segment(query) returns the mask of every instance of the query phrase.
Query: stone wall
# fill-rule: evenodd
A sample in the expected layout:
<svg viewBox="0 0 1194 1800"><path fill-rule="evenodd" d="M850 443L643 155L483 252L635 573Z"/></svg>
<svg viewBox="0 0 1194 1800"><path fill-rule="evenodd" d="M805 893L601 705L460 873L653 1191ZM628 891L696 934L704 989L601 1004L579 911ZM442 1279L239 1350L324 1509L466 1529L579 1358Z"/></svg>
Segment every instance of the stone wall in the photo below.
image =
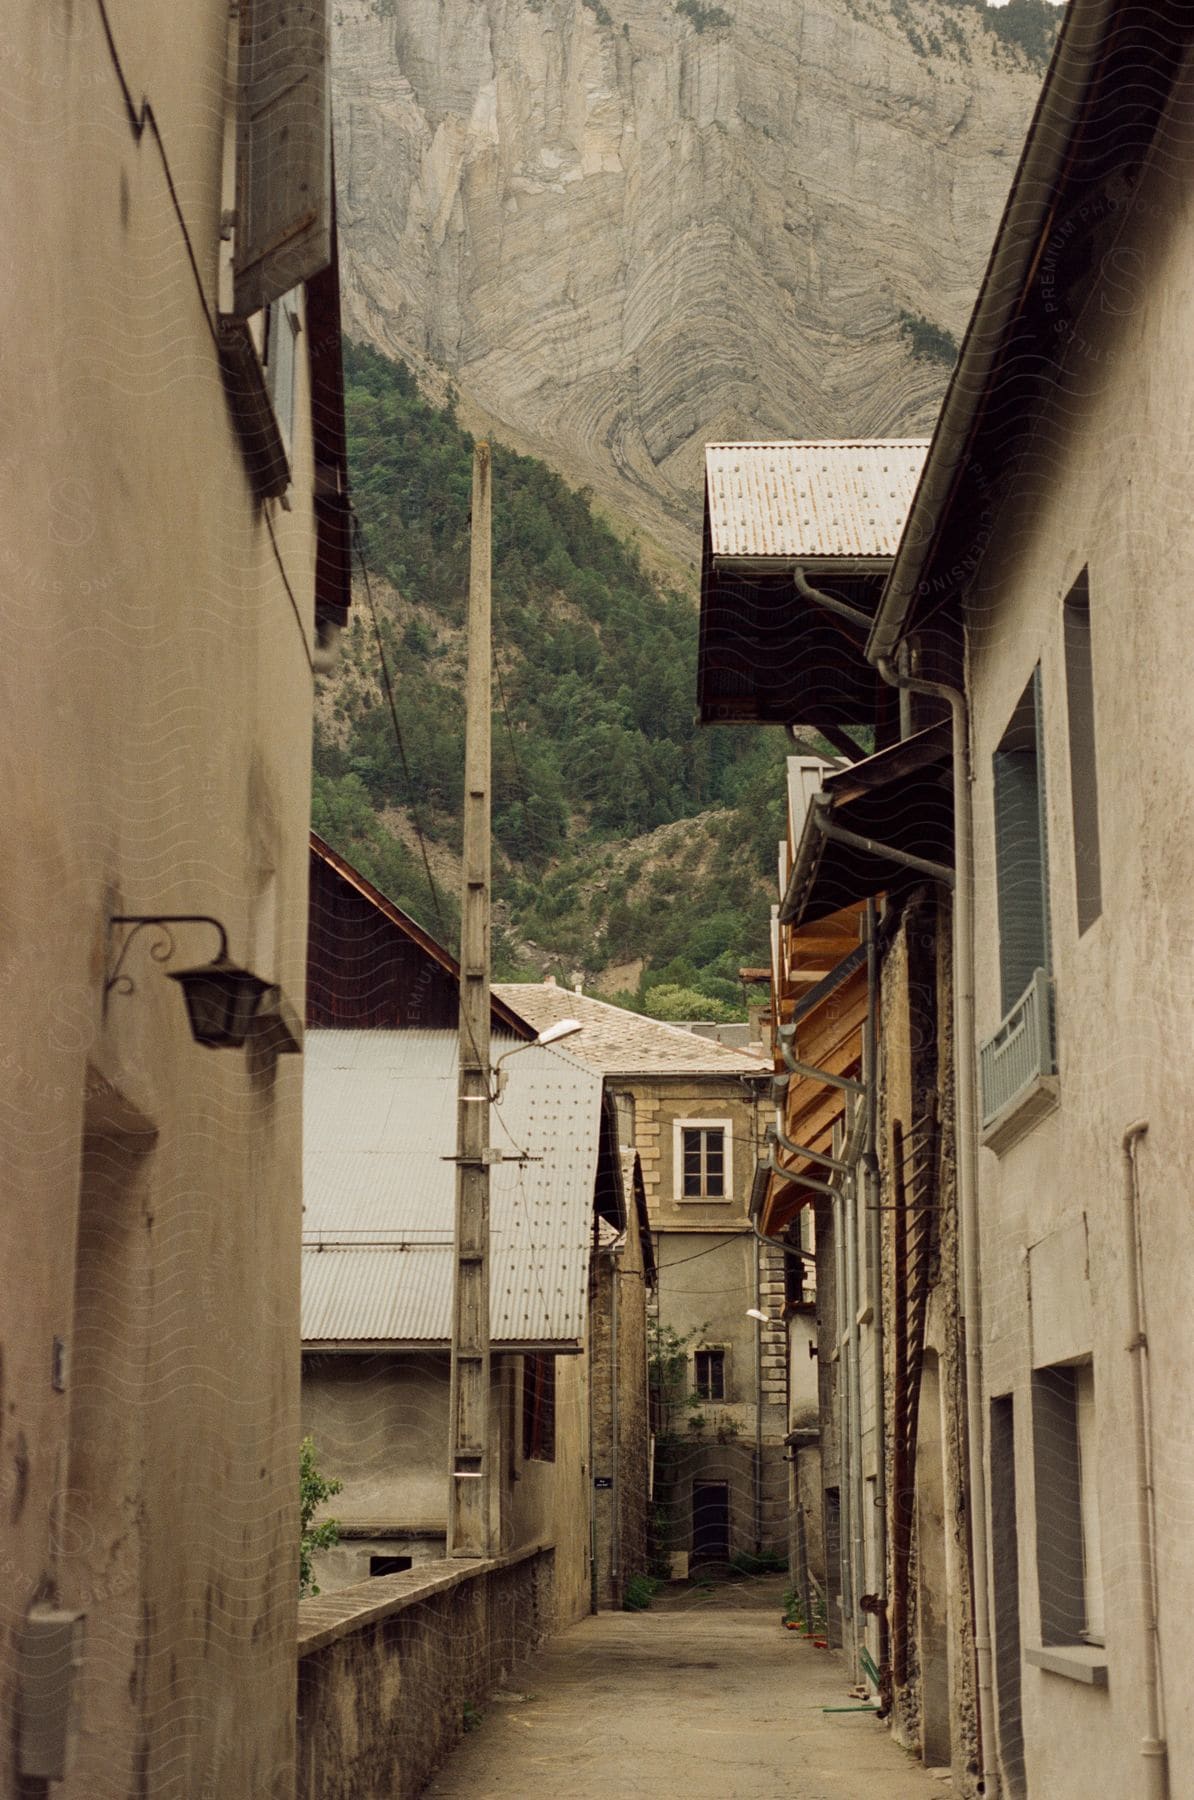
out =
<svg viewBox="0 0 1194 1800"><path fill-rule="evenodd" d="M516 1663L533 1651L554 1624L554 1550L541 1547L508 1557L476 1562L442 1561L300 1603L298 1639L298 1771L295 1800L412 1800L461 1734L470 1710L480 1710L488 1694Z"/></svg>

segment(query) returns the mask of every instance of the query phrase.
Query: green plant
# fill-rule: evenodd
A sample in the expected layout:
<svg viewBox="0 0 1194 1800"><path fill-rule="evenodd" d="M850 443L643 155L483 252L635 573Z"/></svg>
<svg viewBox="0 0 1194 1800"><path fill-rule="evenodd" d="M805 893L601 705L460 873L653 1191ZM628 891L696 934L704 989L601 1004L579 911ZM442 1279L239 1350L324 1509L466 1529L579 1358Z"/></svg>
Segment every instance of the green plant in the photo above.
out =
<svg viewBox="0 0 1194 1800"><path fill-rule="evenodd" d="M784 1594L784 1623L789 1623L815 1636L824 1635L827 1622L827 1616L824 1598L815 1587L811 1592L811 1618L806 1621L801 1600L794 1588L788 1588Z"/></svg>
<svg viewBox="0 0 1194 1800"><path fill-rule="evenodd" d="M938 363L952 368L958 356L958 343L951 333L921 315L902 310L899 314L899 333L908 343L914 360Z"/></svg>
<svg viewBox="0 0 1194 1800"><path fill-rule="evenodd" d="M733 23L733 17L720 6L706 6L699 0L676 0L675 12L689 19L698 33L729 29Z"/></svg>
<svg viewBox="0 0 1194 1800"><path fill-rule="evenodd" d="M786 1572L788 1565L787 1558L775 1552L763 1550L758 1552L737 1551L730 1557L730 1565L736 1572L748 1575L760 1575Z"/></svg>
<svg viewBox="0 0 1194 1800"><path fill-rule="evenodd" d="M699 1411L701 1400L688 1384L688 1346L707 1331L707 1322L682 1335L656 1318L648 1319L648 1367L650 1392L657 1439L662 1445L675 1440L675 1427L679 1416L689 1415L689 1428L696 1431L702 1430L706 1420Z"/></svg>
<svg viewBox="0 0 1194 1800"><path fill-rule="evenodd" d="M307 1435L300 1444L300 1597L319 1594L320 1590L313 1577L312 1559L314 1554L334 1546L339 1540L338 1521L327 1518L316 1525L313 1521L315 1512L328 1499L342 1491L342 1482L324 1477L316 1467L314 1439Z"/></svg>
<svg viewBox="0 0 1194 1800"><path fill-rule="evenodd" d="M466 1733L472 1732L482 1724L484 1719L484 1712L467 1701L462 1708L461 1720L462 1730Z"/></svg>
<svg viewBox="0 0 1194 1800"><path fill-rule="evenodd" d="M637 1611L648 1609L661 1584L659 1580L650 1575L639 1573L629 1577L624 1588L622 1602L622 1610Z"/></svg>

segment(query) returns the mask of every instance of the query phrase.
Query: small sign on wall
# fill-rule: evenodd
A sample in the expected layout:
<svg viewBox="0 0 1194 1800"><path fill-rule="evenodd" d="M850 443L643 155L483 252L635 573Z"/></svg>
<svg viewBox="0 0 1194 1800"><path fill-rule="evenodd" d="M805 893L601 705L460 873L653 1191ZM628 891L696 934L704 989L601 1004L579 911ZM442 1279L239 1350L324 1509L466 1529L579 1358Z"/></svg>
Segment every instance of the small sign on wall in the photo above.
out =
<svg viewBox="0 0 1194 1800"><path fill-rule="evenodd" d="M609 1476L598 1475L594 1477L594 1487L597 1489L612 1489L613 1485L613 1478Z"/></svg>

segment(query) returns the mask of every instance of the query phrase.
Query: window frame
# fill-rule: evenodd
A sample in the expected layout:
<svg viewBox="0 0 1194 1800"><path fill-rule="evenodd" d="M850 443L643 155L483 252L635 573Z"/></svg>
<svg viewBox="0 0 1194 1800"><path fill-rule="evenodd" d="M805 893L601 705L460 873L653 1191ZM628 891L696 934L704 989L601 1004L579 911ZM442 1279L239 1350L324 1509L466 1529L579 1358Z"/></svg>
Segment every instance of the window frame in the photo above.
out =
<svg viewBox="0 0 1194 1800"><path fill-rule="evenodd" d="M682 1205L732 1205L734 1196L733 1134L732 1121L724 1116L709 1118L686 1118L673 1120L673 1201ZM685 1194L684 1135L685 1131L720 1132L722 1137L722 1194ZM705 1150L702 1144L702 1185L705 1180Z"/></svg>
<svg viewBox="0 0 1194 1800"><path fill-rule="evenodd" d="M730 1396L729 1374L730 1360L729 1346L722 1344L701 1344L693 1349L693 1371L692 1388L698 1399L708 1404L724 1404L729 1402ZM710 1380L707 1384L710 1391L704 1391L701 1379L701 1358L716 1359L710 1362L708 1370L710 1376L715 1370L721 1387L720 1393L711 1390L715 1384Z"/></svg>
<svg viewBox="0 0 1194 1800"><path fill-rule="evenodd" d="M522 1375L522 1452L524 1461L554 1463L556 1456L556 1374L554 1354L547 1352L528 1352L523 1354Z"/></svg>
<svg viewBox="0 0 1194 1800"><path fill-rule="evenodd" d="M1031 986L1037 969L1052 973L1052 945L1043 696L1041 666L1038 661L1011 714L991 758L995 887L1002 1019L1009 1018ZM1016 866L1031 848L1037 879L1034 891L1027 893L1027 879L1035 871ZM1017 938L1035 937L1028 956L1017 956ZM1024 831L1025 820L1032 815L1035 841L1030 845ZM1032 793L1028 787L1030 761Z"/></svg>
<svg viewBox="0 0 1194 1800"><path fill-rule="evenodd" d="M1105 1639L1104 1585L1096 1455L1097 1413L1093 1362L1090 1356L1034 1369L1032 1376L1032 1418L1037 1579L1040 1608L1041 1646L1046 1650L1104 1645Z"/></svg>
<svg viewBox="0 0 1194 1800"><path fill-rule="evenodd" d="M1063 600L1062 615L1074 872L1074 897L1079 938L1100 918L1103 910L1101 840L1099 808L1097 707L1094 692L1093 637L1088 568L1084 566Z"/></svg>

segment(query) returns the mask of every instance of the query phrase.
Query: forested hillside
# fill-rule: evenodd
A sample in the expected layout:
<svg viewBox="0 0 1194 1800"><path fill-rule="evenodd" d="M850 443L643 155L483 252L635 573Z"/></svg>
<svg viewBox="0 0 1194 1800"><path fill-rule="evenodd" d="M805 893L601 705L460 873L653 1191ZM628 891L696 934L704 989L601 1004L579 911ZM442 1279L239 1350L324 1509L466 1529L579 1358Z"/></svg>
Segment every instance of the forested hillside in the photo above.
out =
<svg viewBox="0 0 1194 1800"><path fill-rule="evenodd" d="M676 1016L691 1011L691 995L737 1007L737 965L765 958L768 889L779 825L782 733L699 729L694 720L696 617L693 596L666 588L597 516L585 491L573 491L543 463L494 445L494 728L495 959L500 971L595 976L614 965L632 965L627 982L691 990L684 998L657 997ZM379 626L392 679L398 732L388 704L369 605L361 589L339 673L323 682L316 733L315 826L415 915L450 937L456 916L454 866L463 764L463 648L472 440L448 409L428 405L409 370L368 348L345 346L350 471ZM425 835L438 892L429 885L414 823Z"/></svg>

